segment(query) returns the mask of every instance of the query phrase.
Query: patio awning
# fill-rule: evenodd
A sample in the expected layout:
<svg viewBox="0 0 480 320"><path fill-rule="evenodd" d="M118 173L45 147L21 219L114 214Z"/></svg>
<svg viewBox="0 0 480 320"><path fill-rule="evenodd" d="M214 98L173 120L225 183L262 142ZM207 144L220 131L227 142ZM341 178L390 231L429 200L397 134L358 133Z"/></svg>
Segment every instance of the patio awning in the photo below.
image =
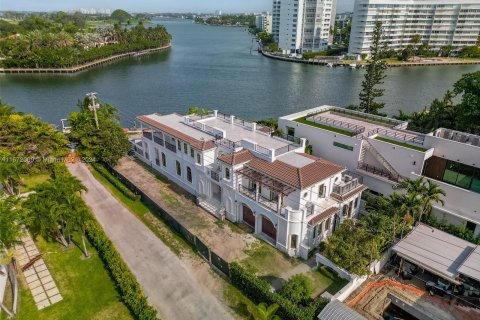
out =
<svg viewBox="0 0 480 320"><path fill-rule="evenodd" d="M297 190L296 189L257 171L247 167L243 167L245 168L240 169L235 172L238 175L242 175L247 177L252 180L261 184L267 187L273 191L286 196Z"/></svg>
<svg viewBox="0 0 480 320"><path fill-rule="evenodd" d="M477 246L474 251L470 254L458 270L458 272L466 276L475 280L480 281L480 246Z"/></svg>

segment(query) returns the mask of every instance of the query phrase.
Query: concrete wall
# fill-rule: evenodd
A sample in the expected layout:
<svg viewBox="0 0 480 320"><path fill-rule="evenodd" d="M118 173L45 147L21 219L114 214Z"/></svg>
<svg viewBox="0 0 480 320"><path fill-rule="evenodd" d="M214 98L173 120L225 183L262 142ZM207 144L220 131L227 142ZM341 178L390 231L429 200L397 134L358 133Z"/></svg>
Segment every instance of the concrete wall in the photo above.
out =
<svg viewBox="0 0 480 320"><path fill-rule="evenodd" d="M467 144L428 135L425 138L425 145L429 147L434 149L433 155L451 160L475 167L480 168L480 147L469 145Z"/></svg>
<svg viewBox="0 0 480 320"><path fill-rule="evenodd" d="M422 173L424 163L427 158L427 156L431 154L433 150L428 153L415 150L405 147L374 139L375 138L369 138L370 143L376 148L379 152L397 171L400 175L407 176L413 172L418 174Z"/></svg>

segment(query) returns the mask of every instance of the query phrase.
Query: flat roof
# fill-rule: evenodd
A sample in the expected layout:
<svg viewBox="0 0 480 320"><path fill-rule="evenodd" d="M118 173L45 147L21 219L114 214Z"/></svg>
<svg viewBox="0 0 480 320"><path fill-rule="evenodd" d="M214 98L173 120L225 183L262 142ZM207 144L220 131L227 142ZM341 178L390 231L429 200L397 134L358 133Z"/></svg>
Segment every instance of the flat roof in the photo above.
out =
<svg viewBox="0 0 480 320"><path fill-rule="evenodd" d="M174 113L165 115L153 114L147 116L147 117L157 122L174 129L179 131L195 139L200 140L212 140L213 136L200 130L194 128L189 126L184 123L184 116L177 113Z"/></svg>
<svg viewBox="0 0 480 320"><path fill-rule="evenodd" d="M457 277L462 266L466 265L462 270L470 274L474 274L476 268L476 272L480 272L478 264L475 269L470 269L470 262L465 264L477 246L469 242L432 227L422 224L418 224L409 234L392 248L398 255L427 270L454 283L459 283ZM477 256L474 255L471 262L475 263Z"/></svg>
<svg viewBox="0 0 480 320"><path fill-rule="evenodd" d="M356 311L352 309L345 304L338 300L331 300L320 313L316 319L323 320L368 320Z"/></svg>
<svg viewBox="0 0 480 320"><path fill-rule="evenodd" d="M458 271L460 273L478 281L480 281L480 246L477 246L475 249L459 268Z"/></svg>
<svg viewBox="0 0 480 320"><path fill-rule="evenodd" d="M228 122L218 118L208 118L203 120L198 120L198 122L203 123L211 127L217 128L225 131L225 136L223 137L233 142L237 142L243 139L246 139L256 143L261 146L270 149L277 149L291 144L292 143L282 139L277 139L264 134L258 132L254 132L247 128L241 126L237 124L231 124L228 120Z"/></svg>

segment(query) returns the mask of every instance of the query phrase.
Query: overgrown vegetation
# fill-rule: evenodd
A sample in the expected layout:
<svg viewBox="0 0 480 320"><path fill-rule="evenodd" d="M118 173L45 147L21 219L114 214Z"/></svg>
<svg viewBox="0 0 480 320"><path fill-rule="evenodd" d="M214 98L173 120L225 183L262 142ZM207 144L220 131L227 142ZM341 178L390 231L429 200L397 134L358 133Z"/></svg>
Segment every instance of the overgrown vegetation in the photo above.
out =
<svg viewBox="0 0 480 320"><path fill-rule="evenodd" d="M422 177L416 180L407 179L401 182L399 186L406 194L393 193L389 198L370 196L366 193L367 209L368 214L364 216L356 223L351 220L344 221L328 239L328 243L324 252L325 256L342 268L353 274L362 275L370 273L369 267L370 263L381 257L382 253L391 245L396 238L402 238L408 232L415 222L429 221L432 213L432 203L438 203L443 204L445 192L432 182Z"/></svg>
<svg viewBox="0 0 480 320"><path fill-rule="evenodd" d="M127 153L131 146L125 133L119 123L119 118L117 115L117 109L113 106L109 104L100 104L96 99L87 97L82 101L78 101L79 112L72 112L68 118L72 131L70 138L79 143L77 149L80 154L91 162L97 161L111 165L115 165L121 157ZM95 105L99 107L96 113L98 121L98 128L95 120L95 113L88 108Z"/></svg>
<svg viewBox="0 0 480 320"><path fill-rule="evenodd" d="M63 14L58 17L42 17L33 15L20 22L18 27L7 27L4 20L0 26L5 32L14 34L0 40L0 54L4 59L0 62L2 67L11 68L60 68L71 67L118 54L165 46L170 43L171 37L164 26L159 25L147 28L140 24L132 28L121 28L118 24L113 28L85 29L85 18L74 15Z"/></svg>

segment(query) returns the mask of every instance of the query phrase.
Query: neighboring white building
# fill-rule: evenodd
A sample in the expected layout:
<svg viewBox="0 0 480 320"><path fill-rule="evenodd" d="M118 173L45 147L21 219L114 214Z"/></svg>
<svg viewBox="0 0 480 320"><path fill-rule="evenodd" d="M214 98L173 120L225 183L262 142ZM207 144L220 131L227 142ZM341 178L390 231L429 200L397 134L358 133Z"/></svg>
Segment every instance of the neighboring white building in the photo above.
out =
<svg viewBox="0 0 480 320"><path fill-rule="evenodd" d="M329 106L323 106L279 118L279 128L284 130L288 139L306 138L313 147L313 154L334 162L343 164L351 171L362 176L364 184L371 190L380 194L388 195L394 192L399 182L406 178L416 179L421 176L431 180L446 192L445 205L433 204L435 214L441 219L445 218L449 223L462 225L476 234L480 234L480 137L473 135L440 128L426 135L406 130L408 123L397 120ZM296 121L303 118L310 123ZM311 125L316 122L319 126Z"/></svg>
<svg viewBox="0 0 480 320"><path fill-rule="evenodd" d="M207 116L185 116L178 114L162 115L154 114L137 117L145 130L141 139L132 142L139 158L195 196L201 206L219 218L225 218L233 222L242 222L251 227L255 234L289 255L307 258L308 252L314 248L344 220L358 216L361 193L365 188L356 177L347 175L345 167L304 153L305 139L299 145L277 137L272 137L269 128L215 111Z"/></svg>
<svg viewBox="0 0 480 320"><path fill-rule="evenodd" d="M273 26L272 31L275 40L284 53L297 53L319 51L327 49L328 44L331 44L333 39L330 30L334 26L335 20L336 0L273 0Z"/></svg>
<svg viewBox="0 0 480 320"><path fill-rule="evenodd" d="M271 34L272 32L272 14L268 13L270 12L266 12L255 16L257 17L256 18L256 28L261 30L262 31L267 32Z"/></svg>
<svg viewBox="0 0 480 320"><path fill-rule="evenodd" d="M422 43L427 43L431 49L439 51L444 46L451 45L458 49L462 47L475 45L480 32L480 0L356 0L355 2L349 48L349 53L359 55L363 53L369 54L373 30L376 21L382 22L388 47L394 50L402 50L409 44L414 35L420 34Z"/></svg>

